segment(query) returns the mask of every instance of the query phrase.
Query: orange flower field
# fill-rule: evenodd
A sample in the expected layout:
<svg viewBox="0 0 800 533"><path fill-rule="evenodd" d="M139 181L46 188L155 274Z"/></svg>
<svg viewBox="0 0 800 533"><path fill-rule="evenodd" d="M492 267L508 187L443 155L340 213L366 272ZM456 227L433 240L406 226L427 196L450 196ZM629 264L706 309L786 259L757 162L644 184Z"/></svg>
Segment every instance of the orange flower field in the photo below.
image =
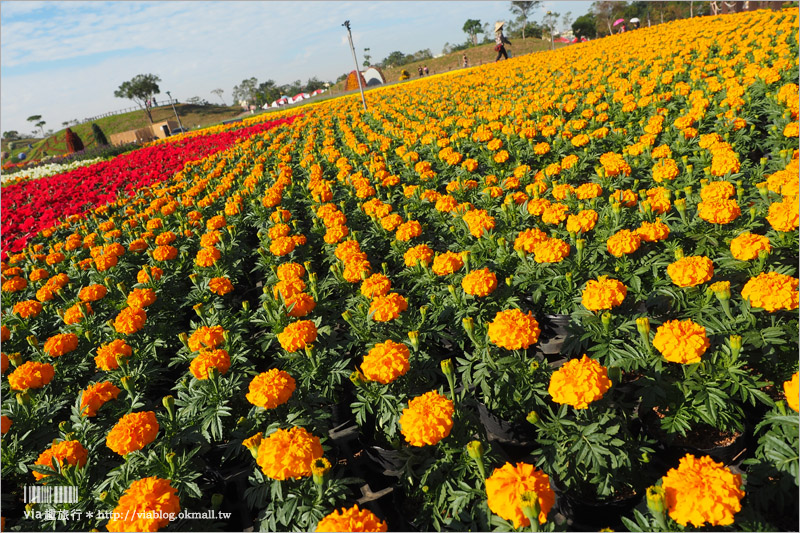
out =
<svg viewBox="0 0 800 533"><path fill-rule="evenodd" d="M261 123L266 127L156 183L58 221L2 260L2 513L4 530L232 531L541 530L792 530L798 522L798 9L688 19L367 92L367 111L357 94L158 141L159 145ZM75 486L75 501L30 501L28 487Z"/></svg>

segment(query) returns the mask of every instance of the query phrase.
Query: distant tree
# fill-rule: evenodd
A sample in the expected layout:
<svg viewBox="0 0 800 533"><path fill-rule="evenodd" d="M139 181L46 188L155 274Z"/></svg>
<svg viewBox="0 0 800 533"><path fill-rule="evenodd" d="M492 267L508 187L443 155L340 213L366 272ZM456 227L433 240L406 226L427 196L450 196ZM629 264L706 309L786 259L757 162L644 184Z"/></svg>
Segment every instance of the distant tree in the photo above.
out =
<svg viewBox="0 0 800 533"><path fill-rule="evenodd" d="M420 61L434 58L430 49L426 49L424 50L420 50L414 53L412 57L412 61Z"/></svg>
<svg viewBox="0 0 800 533"><path fill-rule="evenodd" d="M547 30L550 35L551 47L554 48L554 43L553 39L556 32L555 25L557 21L560 14L556 12L547 11L543 19L543 25Z"/></svg>
<svg viewBox="0 0 800 533"><path fill-rule="evenodd" d="M281 90L279 86L277 86L275 81L270 79L260 84L257 89L257 93L259 96L259 101L265 103L270 103L281 97Z"/></svg>
<svg viewBox="0 0 800 533"><path fill-rule="evenodd" d="M161 93L158 84L161 80L158 75L150 74L139 74L130 80L122 83L114 93L115 97L133 100L145 113L150 124L154 123L153 122L150 106L146 103L155 95Z"/></svg>
<svg viewBox="0 0 800 533"><path fill-rule="evenodd" d="M569 29L571 25L572 21L572 15L571 11L567 11L562 17L562 25L564 29Z"/></svg>
<svg viewBox="0 0 800 533"><path fill-rule="evenodd" d="M596 21L596 29L598 34L603 34L602 29L607 29L606 35L609 35L613 33L612 23L617 18L616 15L622 13L622 7L619 2L609 1L596 1L592 3L591 9Z"/></svg>
<svg viewBox="0 0 800 533"><path fill-rule="evenodd" d="M319 89L323 89L325 86L325 82L321 81L316 77L313 77L308 80L306 84L304 92L311 93Z"/></svg>
<svg viewBox="0 0 800 533"><path fill-rule="evenodd" d="M42 127L45 123L44 121L41 121L42 117L41 115L31 115L33 116L29 116L26 120L30 122L34 123L34 126L39 128L42 129L42 134L44 137L44 133ZM35 132L33 136L34 138L35 136Z"/></svg>
<svg viewBox="0 0 800 533"><path fill-rule="evenodd" d="M365 67L369 67L370 65L370 60L372 56L367 53L370 51L370 48L364 48L364 57L363 66Z"/></svg>
<svg viewBox="0 0 800 533"><path fill-rule="evenodd" d="M67 127L69 126L70 122L68 121L64 121L63 123L62 121L62 126Z"/></svg>
<svg viewBox="0 0 800 533"><path fill-rule="evenodd" d="M398 66L405 64L405 54L399 51L394 51L387 56L382 63L387 67ZM344 75L345 79L348 75Z"/></svg>
<svg viewBox="0 0 800 533"><path fill-rule="evenodd" d="M19 138L20 138L19 132L15 130L8 130L10 131L3 132L2 137L7 140L15 140Z"/></svg>
<svg viewBox="0 0 800 533"><path fill-rule="evenodd" d="M527 20L532 11L542 3L539 1L512 1L510 8L511 12L518 16L522 21L522 38L525 39L525 32L527 24Z"/></svg>
<svg viewBox="0 0 800 533"><path fill-rule="evenodd" d="M258 81L254 76L248 79L242 80L241 84L234 87L232 92L232 96L235 103L243 101L250 103L254 102L258 91Z"/></svg>
<svg viewBox="0 0 800 533"><path fill-rule="evenodd" d="M578 17L572 25L572 29L574 34L579 40L584 37L591 39L595 38L597 34L596 29L596 21L592 13L588 13L579 17Z"/></svg>
<svg viewBox="0 0 800 533"><path fill-rule="evenodd" d="M46 123L46 121L41 120L34 125L39 128L40 128L42 135L43 139L46 136L44 130L44 126Z"/></svg>
<svg viewBox="0 0 800 533"><path fill-rule="evenodd" d="M482 24L480 20L472 19L468 19L464 24L462 28L463 31L468 34L469 37L472 41L473 45L477 45L477 34L483 32Z"/></svg>
<svg viewBox="0 0 800 533"><path fill-rule="evenodd" d="M220 88L219 88L212 90L211 93L217 95L221 100L224 106L225 105L226 105L224 100L222 97L223 92L224 94L224 90Z"/></svg>
<svg viewBox="0 0 800 533"><path fill-rule="evenodd" d="M107 146L109 143L104 133L101 129L96 123L92 123L91 127L92 131L95 141L98 146Z"/></svg>
<svg viewBox="0 0 800 533"><path fill-rule="evenodd" d="M194 96L187 99L186 102L193 105L202 105L202 101L200 97L198 96Z"/></svg>

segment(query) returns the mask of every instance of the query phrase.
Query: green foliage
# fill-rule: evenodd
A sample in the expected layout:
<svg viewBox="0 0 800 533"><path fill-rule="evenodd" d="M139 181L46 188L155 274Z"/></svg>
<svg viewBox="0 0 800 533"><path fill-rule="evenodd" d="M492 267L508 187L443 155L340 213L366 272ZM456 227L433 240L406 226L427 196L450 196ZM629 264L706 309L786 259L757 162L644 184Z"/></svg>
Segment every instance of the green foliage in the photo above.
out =
<svg viewBox="0 0 800 533"><path fill-rule="evenodd" d="M151 125L153 121L150 107L145 105L147 100L151 99L155 94L160 94L160 90L158 84L161 80L159 76L152 74L138 74L130 80L123 82L114 93L115 97L133 100L140 107L144 110Z"/></svg>

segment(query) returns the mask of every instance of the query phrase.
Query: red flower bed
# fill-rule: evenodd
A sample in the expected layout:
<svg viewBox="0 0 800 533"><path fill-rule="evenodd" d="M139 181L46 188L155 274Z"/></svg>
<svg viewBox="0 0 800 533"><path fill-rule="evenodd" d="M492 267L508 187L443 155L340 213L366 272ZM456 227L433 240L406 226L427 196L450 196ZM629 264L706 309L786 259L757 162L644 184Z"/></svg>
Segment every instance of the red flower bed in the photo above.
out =
<svg viewBox="0 0 800 533"><path fill-rule="evenodd" d="M141 188L170 178L188 162L201 159L231 146L239 140L268 130L282 124L291 123L296 115L285 119L257 124L246 128L190 138L173 143L150 146L117 157L111 160L76 169L67 173L55 175L33 181L3 187L0 219L2 230L2 253L19 252L35 234L46 228L54 226L61 217L82 213L114 200L121 195L127 195Z"/></svg>

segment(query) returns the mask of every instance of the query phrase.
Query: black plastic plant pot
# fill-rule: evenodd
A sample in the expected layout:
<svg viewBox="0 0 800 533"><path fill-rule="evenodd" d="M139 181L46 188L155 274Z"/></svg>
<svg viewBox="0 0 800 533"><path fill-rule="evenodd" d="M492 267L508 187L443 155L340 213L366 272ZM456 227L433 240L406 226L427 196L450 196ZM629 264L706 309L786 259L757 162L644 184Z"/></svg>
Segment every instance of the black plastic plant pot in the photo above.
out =
<svg viewBox="0 0 800 533"><path fill-rule="evenodd" d="M510 445L518 447L529 447L533 445L535 441L535 435L533 426L526 422L516 423L505 420L497 416L493 413L482 403L478 403L478 411L480 419L487 433L489 440L495 441L506 445Z"/></svg>
<svg viewBox="0 0 800 533"><path fill-rule="evenodd" d="M400 477L407 460L407 456L402 451L387 449L372 445L364 448L367 455L384 475L392 477Z"/></svg>
<svg viewBox="0 0 800 533"><path fill-rule="evenodd" d="M559 355L565 339L568 333L567 328L570 322L570 315L561 314L555 315L544 315L539 325L541 331L537 347L546 357Z"/></svg>

